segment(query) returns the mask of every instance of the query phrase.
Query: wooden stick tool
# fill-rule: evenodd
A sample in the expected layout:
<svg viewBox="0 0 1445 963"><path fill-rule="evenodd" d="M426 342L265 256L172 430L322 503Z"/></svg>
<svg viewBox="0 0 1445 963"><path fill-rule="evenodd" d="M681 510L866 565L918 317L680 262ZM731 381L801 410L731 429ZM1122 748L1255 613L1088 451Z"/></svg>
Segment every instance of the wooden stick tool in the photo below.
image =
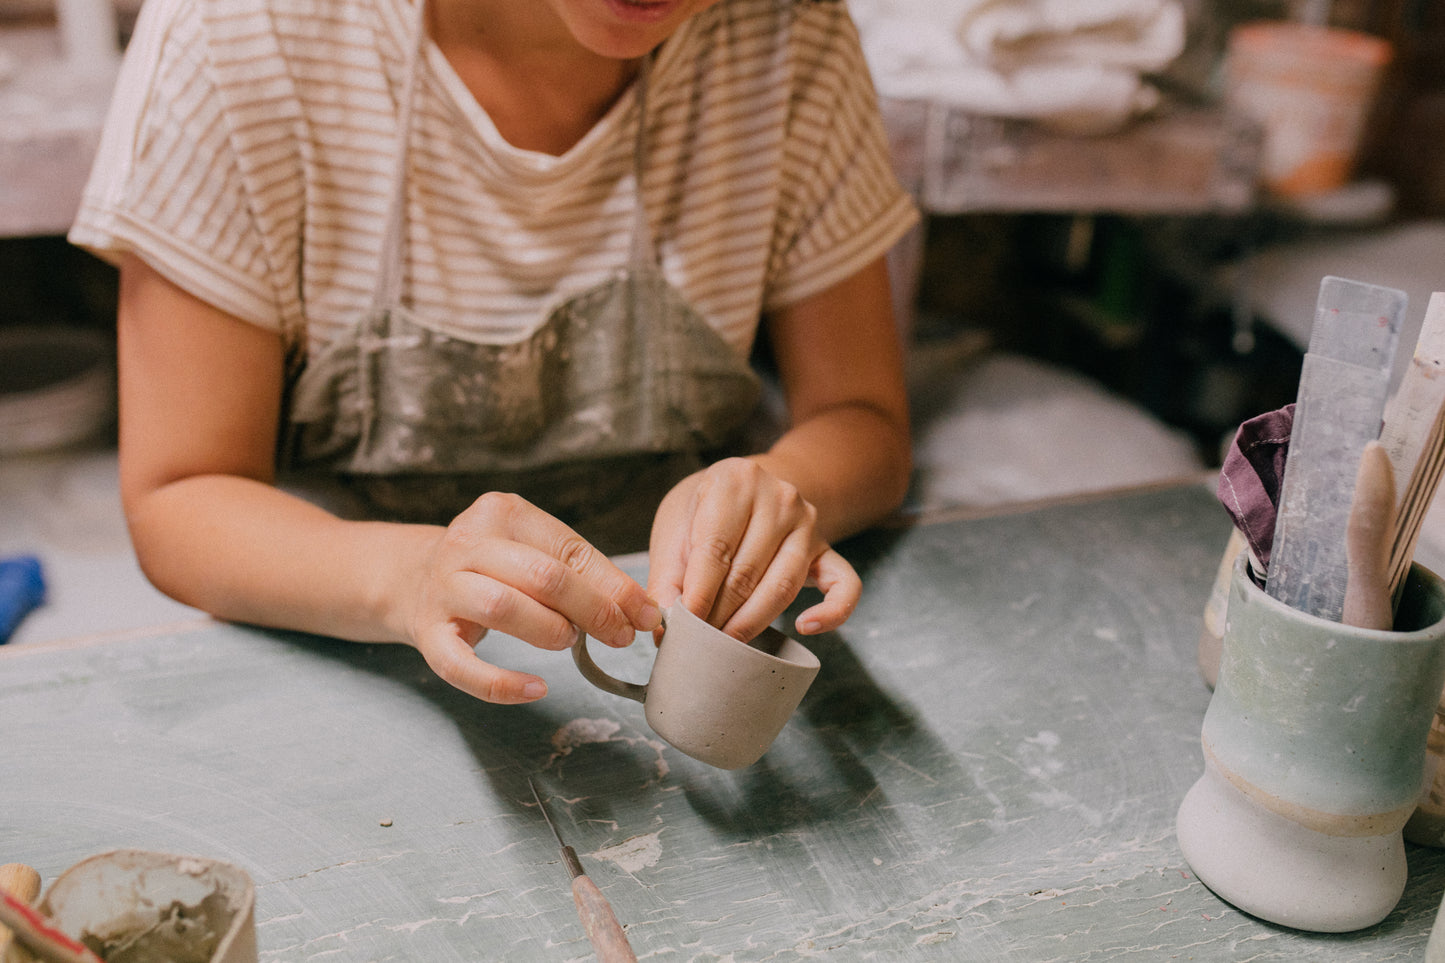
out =
<svg viewBox="0 0 1445 963"><path fill-rule="evenodd" d="M46 963L101 963L100 957L91 952L87 947L56 927L53 922L30 905L39 894L40 877L31 867L17 863L0 864L0 925L0 930L4 930L4 940L0 947L0 957L7 962L40 960Z"/></svg>
<svg viewBox="0 0 1445 963"><path fill-rule="evenodd" d="M41 880L38 872L29 866L21 863L7 863L0 866L0 892L6 893L27 905L34 903L40 894ZM14 933L6 926L0 923L0 961L5 960L8 951L14 940Z"/></svg>
<svg viewBox="0 0 1445 963"><path fill-rule="evenodd" d="M1431 504L1445 466L1445 292L1435 292L1430 299L1411 362L1394 397L1387 406L1380 441L1385 444L1395 472L1396 502L1395 532L1390 559L1391 595L1396 604L1414 555L1422 521Z"/></svg>
<svg viewBox="0 0 1445 963"><path fill-rule="evenodd" d="M528 782L546 823L556 839L572 878L572 890L578 913L585 932L596 953L599 963L636 963L636 957L610 905L597 886L586 874L574 849L564 843L541 798L534 783L529 777Z"/></svg>

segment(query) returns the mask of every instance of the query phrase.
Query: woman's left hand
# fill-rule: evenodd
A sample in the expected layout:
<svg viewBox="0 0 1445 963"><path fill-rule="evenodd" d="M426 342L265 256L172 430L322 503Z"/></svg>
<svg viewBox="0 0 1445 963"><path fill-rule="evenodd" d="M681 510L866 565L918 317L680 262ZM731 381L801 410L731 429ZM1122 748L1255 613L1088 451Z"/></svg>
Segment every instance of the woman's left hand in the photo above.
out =
<svg viewBox="0 0 1445 963"><path fill-rule="evenodd" d="M824 593L824 599L801 613L795 623L798 634L809 635L837 628L850 616L861 594L861 580L851 565L817 534L817 510L791 485L748 458L727 458L684 479L664 499L654 519L650 544L649 593L664 609L680 596L689 610L736 638L747 642L760 633L792 603L804 585L814 585Z"/></svg>

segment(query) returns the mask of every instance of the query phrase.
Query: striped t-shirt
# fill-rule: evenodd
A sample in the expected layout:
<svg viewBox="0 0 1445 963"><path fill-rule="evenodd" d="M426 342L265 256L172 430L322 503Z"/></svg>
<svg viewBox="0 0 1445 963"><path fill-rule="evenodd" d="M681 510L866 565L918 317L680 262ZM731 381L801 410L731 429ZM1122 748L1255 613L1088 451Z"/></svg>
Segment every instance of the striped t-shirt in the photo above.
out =
<svg viewBox="0 0 1445 963"><path fill-rule="evenodd" d="M399 145L398 124L414 12L406 0L147 0L133 36L97 159L70 238L110 260L132 250L190 293L246 321L294 337L304 332L311 352L367 311L375 288ZM741 355L750 351L761 313L789 305L844 279L882 254L916 220L916 210L893 176L875 96L852 24L841 3L726 0L689 20L659 51L648 86L645 209L665 275ZM407 134L405 297L419 316L477 340L510 341L530 333L554 303L609 276L627 261L636 202L633 159L638 111L635 88L623 95L597 125L561 157L515 148L504 140L436 46L427 42L420 66L412 128Z"/></svg>

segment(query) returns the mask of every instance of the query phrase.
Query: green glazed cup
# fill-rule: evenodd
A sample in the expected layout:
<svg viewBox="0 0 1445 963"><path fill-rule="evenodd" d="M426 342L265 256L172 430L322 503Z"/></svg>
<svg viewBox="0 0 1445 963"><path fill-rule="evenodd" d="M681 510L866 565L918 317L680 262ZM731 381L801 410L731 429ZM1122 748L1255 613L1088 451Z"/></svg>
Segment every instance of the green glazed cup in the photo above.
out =
<svg viewBox="0 0 1445 963"><path fill-rule="evenodd" d="M1413 566L1402 593L1394 632L1362 629L1311 616L1265 594L1240 563L1233 572L1219 676L1201 729L1205 771L1181 803L1176 826L1181 850L1198 877L1219 896L1247 913L1282 925L1319 932L1344 932L1373 925L1388 915L1402 895L1407 871L1402 832L1424 789L1427 732L1445 682L1445 582L1424 567Z"/></svg>

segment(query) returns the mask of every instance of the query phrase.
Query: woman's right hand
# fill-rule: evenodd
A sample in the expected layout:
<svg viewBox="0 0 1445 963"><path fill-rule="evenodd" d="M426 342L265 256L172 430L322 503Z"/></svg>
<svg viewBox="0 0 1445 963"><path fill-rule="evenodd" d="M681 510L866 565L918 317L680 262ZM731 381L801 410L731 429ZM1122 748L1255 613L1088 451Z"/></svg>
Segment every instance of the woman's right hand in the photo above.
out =
<svg viewBox="0 0 1445 963"><path fill-rule="evenodd" d="M661 624L661 615L645 590L571 529L515 495L485 494L446 528L344 519L275 486L275 459L284 383L284 349L277 332L237 319L182 289L133 255L122 266L118 323L121 491L129 529L140 567L160 591L219 618L366 642L410 642L444 680L483 700L515 703L538 699L547 689L537 676L498 668L478 658L471 649L492 628L547 649L566 649L579 628L616 647Z"/></svg>
<svg viewBox="0 0 1445 963"><path fill-rule="evenodd" d="M524 703L543 697L548 687L538 676L499 667L479 658L472 649L492 629L547 650L566 650L574 643L576 627L614 648L629 645L637 632L649 632L661 625L661 612L643 588L573 530L517 495L486 493L431 539L411 594L415 601L409 616L407 637L440 678L480 699L495 703Z"/></svg>

